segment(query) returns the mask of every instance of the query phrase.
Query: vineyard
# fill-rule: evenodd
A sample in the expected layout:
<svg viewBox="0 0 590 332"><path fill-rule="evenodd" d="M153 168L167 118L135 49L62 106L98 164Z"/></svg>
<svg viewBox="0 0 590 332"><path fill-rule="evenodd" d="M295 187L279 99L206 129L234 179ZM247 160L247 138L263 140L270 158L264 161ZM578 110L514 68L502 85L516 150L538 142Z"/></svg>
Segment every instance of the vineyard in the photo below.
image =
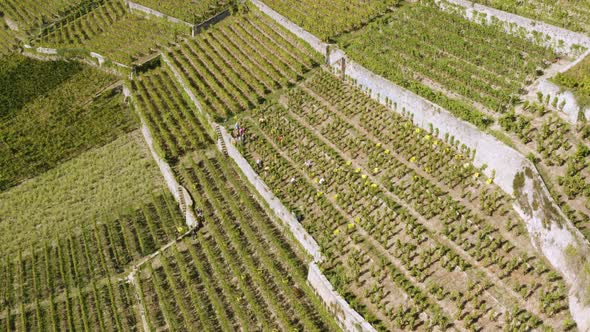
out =
<svg viewBox="0 0 590 332"><path fill-rule="evenodd" d="M53 66L44 66L46 70L55 70L48 76L56 79L47 85L42 81L30 83L24 75L20 81L13 82L11 87L2 93L1 100L9 100L0 107L0 138L5 144L0 145L0 190L14 186L29 178L42 173L94 147L103 145L112 141L120 135L134 130L137 126L134 115L128 107L123 104L123 96L115 91L109 90L98 96L96 94L111 85L117 79L93 68L57 63ZM36 74L35 66L40 69L44 63L25 60L12 70L7 70L4 80L14 80L13 73L19 72L19 75ZM24 71L20 71L24 66L29 67Z"/></svg>
<svg viewBox="0 0 590 332"><path fill-rule="evenodd" d="M2 214L0 250L4 253L22 246L23 251L39 238L50 239L74 228L91 224L94 218L118 212L143 201L152 193L163 189L163 182L157 168L145 146L140 133L136 131L123 136L104 146L90 150L18 186L0 193L0 208Z"/></svg>
<svg viewBox="0 0 590 332"><path fill-rule="evenodd" d="M533 251L509 199L478 169L470 164L471 152L463 148L451 137L439 138L435 128L429 132L413 126L411 121L374 102L350 85L341 83L329 73L321 72L314 75L299 88L290 91L285 102L268 106L241 120L252 132L244 147L254 168L254 160L261 160L265 166L259 172L276 194L298 213L309 232L318 240L327 259L323 267L332 280L373 324L384 330L447 327L477 329L493 326L557 327L569 320L564 284ZM412 301L399 301L407 297Z"/></svg>
<svg viewBox="0 0 590 332"><path fill-rule="evenodd" d="M34 0L5 0L0 3L0 10L7 18L16 23L20 30L30 31L53 22L70 13L77 10L80 0L50 0L41 2ZM83 2L94 2L94 0L86 0Z"/></svg>
<svg viewBox="0 0 590 332"><path fill-rule="evenodd" d="M181 93L169 71L159 68L141 76L131 84L137 92L137 101L140 109L156 141L156 145L160 147L162 156L168 161L172 161L190 151L209 146L213 141L206 131L206 121L193 104Z"/></svg>
<svg viewBox="0 0 590 332"><path fill-rule="evenodd" d="M535 91L543 80L550 80L575 93L581 105L588 103L588 58L560 74L574 59L540 44L540 34L529 40L500 24L483 25L468 20L455 10L442 11L434 1L216 0L183 1L137 0L2 0L0 8L0 331L374 331L586 331L590 326L590 247L590 126L587 121L567 122L562 101ZM509 0L479 0L483 4L587 34L588 5L578 1L532 0L523 5ZM499 151L506 152L506 167L489 158Z"/></svg>
<svg viewBox="0 0 590 332"><path fill-rule="evenodd" d="M72 230L62 233L59 239L38 242L22 249L13 257L4 256L0 264L2 286L0 292L0 312L4 313L0 318L0 325L3 330L126 330L136 330L140 322L138 306L132 285L123 281L132 265L161 246L175 239L178 228L184 221L169 194L145 195L148 200L143 204L111 218L89 219L89 225L76 231Z"/></svg>
<svg viewBox="0 0 590 332"><path fill-rule="evenodd" d="M292 247L288 238L269 216L234 168L213 151L192 154L183 159L178 169L181 178L195 199L195 203L205 211L204 220L205 225L195 237L183 241L168 249L156 260L143 266L137 277L150 329L213 331L228 330L284 330L327 331L338 330L306 283L306 271L302 254Z"/></svg>
<svg viewBox="0 0 590 332"><path fill-rule="evenodd" d="M347 1L329 1L323 0L317 1L311 0L297 1L295 4L285 0L270 0L264 2L278 12L305 29L311 32L323 40L328 40L344 33L356 30L377 17L392 9L401 2L397 0L388 0L366 1L359 0Z"/></svg>
<svg viewBox="0 0 590 332"><path fill-rule="evenodd" d="M105 56L112 60L125 64L129 64L153 52L154 48L164 46L179 39L184 35L188 35L190 31L188 27L152 17L145 17L130 12L122 0L105 0L102 4L81 16L77 15L70 20L63 20L51 30L41 35L36 42L39 46L55 48L81 48L95 52Z"/></svg>
<svg viewBox="0 0 590 332"><path fill-rule="evenodd" d="M530 0L525 2L521 2L513 0L475 0L474 2L512 13L533 19L540 20L553 25L577 32L590 33L590 3L583 1L536 0Z"/></svg>
<svg viewBox="0 0 590 332"><path fill-rule="evenodd" d="M159 11L165 14L193 24L199 24L209 19L225 10L233 7L236 2L232 0L210 0L190 2L178 0L168 0L164 1L160 0L138 0L137 3Z"/></svg>
<svg viewBox="0 0 590 332"><path fill-rule="evenodd" d="M547 178L552 185L550 189L563 211L582 232L590 240L590 174L588 162L590 155L590 126L585 123L573 125L557 116L559 105L554 101L539 94L535 102L525 102L519 110L508 112L499 118L499 124L511 137L513 141L523 145L523 149L529 151L527 156L534 161L538 167L544 170Z"/></svg>
<svg viewBox="0 0 590 332"><path fill-rule="evenodd" d="M408 4L358 31L341 38L339 42L353 58L373 71L439 105L444 107L459 117L480 127L486 127L492 120L490 114L503 111L519 101L519 97L547 65L547 61L554 59L556 55L552 51L505 33L500 27L479 25L426 4L412 5ZM506 45L500 51L495 45ZM384 49L380 45L388 45Z"/></svg>
<svg viewBox="0 0 590 332"><path fill-rule="evenodd" d="M194 39L190 39L166 52L172 63L182 72L183 79L189 83L203 107L217 119L223 119L252 108L263 102L268 95L281 88L293 85L320 62L319 55L313 52L310 48L266 17L255 11L229 18L205 33L200 34Z"/></svg>
<svg viewBox="0 0 590 332"><path fill-rule="evenodd" d="M578 104L583 107L590 107L590 56L587 56L586 58L567 71L563 73L558 74L555 78L556 83L569 90L574 91L576 98Z"/></svg>

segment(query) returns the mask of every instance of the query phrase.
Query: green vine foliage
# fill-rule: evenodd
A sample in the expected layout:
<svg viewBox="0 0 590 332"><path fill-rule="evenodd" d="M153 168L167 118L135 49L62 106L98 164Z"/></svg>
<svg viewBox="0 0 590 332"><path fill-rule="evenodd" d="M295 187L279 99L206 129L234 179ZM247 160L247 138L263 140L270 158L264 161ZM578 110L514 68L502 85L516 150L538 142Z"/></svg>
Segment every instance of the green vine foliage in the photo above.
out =
<svg viewBox="0 0 590 332"><path fill-rule="evenodd" d="M400 8L376 20L360 30L339 38L338 42L352 58L376 73L450 111L459 118L470 122L481 128L489 126L494 120L481 110L491 113L503 112L516 104L526 84L536 78L546 65L546 60L556 57L552 51L506 33L500 27L479 25L451 13L441 12L435 5L426 3L405 4ZM496 45L507 45L500 50Z"/></svg>

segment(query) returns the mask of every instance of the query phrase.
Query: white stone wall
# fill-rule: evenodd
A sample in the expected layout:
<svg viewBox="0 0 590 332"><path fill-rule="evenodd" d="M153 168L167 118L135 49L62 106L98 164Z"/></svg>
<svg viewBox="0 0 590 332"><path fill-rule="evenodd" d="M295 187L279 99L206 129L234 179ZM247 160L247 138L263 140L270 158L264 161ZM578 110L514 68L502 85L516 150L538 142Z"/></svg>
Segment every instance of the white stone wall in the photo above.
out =
<svg viewBox="0 0 590 332"><path fill-rule="evenodd" d="M249 181L255 188L273 211L284 223L284 224L291 232L308 254L312 257L314 262L321 262L323 258L320 251L320 247L315 240L302 226L295 217L282 203L273 193L254 170L245 158L240 153L231 142L231 137L224 128L220 126L220 130L229 156L233 159Z"/></svg>
<svg viewBox="0 0 590 332"><path fill-rule="evenodd" d="M222 137L219 138L225 143L228 154L236 163L248 180L255 188L273 211L289 230L304 249L313 259L309 266L308 281L310 285L335 316L341 328L346 331L355 332L363 331L374 332L374 328L343 299L333 288L327 279L315 264L324 260L319 246L315 240L302 226L293 215L272 192L252 168L248 162L233 145L225 128L219 126ZM197 99L188 87L177 70L166 56L162 54L162 58L169 67L175 77L199 111L204 114L210 126L216 126L212 119L202 109ZM260 3L269 11L269 8Z"/></svg>
<svg viewBox="0 0 590 332"><path fill-rule="evenodd" d="M46 48L40 47L36 49L36 52L43 54L52 55L56 55L58 54L57 49L51 48Z"/></svg>
<svg viewBox="0 0 590 332"><path fill-rule="evenodd" d="M503 22L508 23L507 28L510 32L516 27L522 28L527 32L527 38L536 41L533 31L547 36L551 39L544 43L560 52L571 55L578 56L573 49L573 46L578 45L590 48L590 38L583 34L574 32L548 24L485 6L464 0L434 0L441 8L445 8L449 3L455 5L465 8L465 17L472 20L476 16L481 17L475 13L483 13L487 15L487 22L492 23L496 19Z"/></svg>
<svg viewBox="0 0 590 332"><path fill-rule="evenodd" d="M258 0L250 0L251 3L255 5L258 9L270 17L291 32L301 39L305 41L314 49L324 55L326 51L327 44L323 42L318 38L297 25L275 11L260 1Z"/></svg>
<svg viewBox="0 0 590 332"><path fill-rule="evenodd" d="M587 120L590 120L590 108L583 108L579 106L575 96L573 92L569 90L565 90L561 87L554 83L549 80L544 80L539 83L537 91L541 92L545 96L550 96L550 100L553 100L556 96L558 99L558 105L564 103L563 111L567 116L568 121L573 124L577 123L581 112Z"/></svg>
<svg viewBox="0 0 590 332"><path fill-rule="evenodd" d="M335 291L333 287L315 263L310 263L307 281L322 300L334 317L345 331L363 332L376 332L376 330L359 314Z"/></svg>
<svg viewBox="0 0 590 332"><path fill-rule="evenodd" d="M573 92L565 89L547 79L543 79L539 84L537 90L545 96L549 95L552 101L554 97L558 97L558 104L565 103L564 105L563 112L566 113L569 121L574 124L578 121L581 112L587 120L590 120L590 107L583 108L579 105ZM584 54L558 72L564 73L576 65L590 55L590 49L584 53Z"/></svg>
<svg viewBox="0 0 590 332"><path fill-rule="evenodd" d="M458 119L450 113L427 100L377 75L346 57L345 51L335 49L326 61L336 70L340 69L339 59L346 58L346 74L364 88L370 90L373 98L385 105L386 97L396 103L398 113L405 109L413 114L416 125L428 131L430 124L439 129L441 137L448 133L476 152L474 163L477 166L487 165L486 174L490 177L492 169L496 171L495 182L501 189L510 195L515 195L513 185L516 175L528 168L532 174L532 178L528 178L523 199L515 201L514 206L527 226L531 239L536 247L563 276L570 286L570 303L577 304L569 308L573 317L581 330L585 331L590 329L590 306L584 306L577 295L580 289L589 287L579 283L578 274L583 273L580 266L572 266L566 259L565 250L568 245L572 245L583 255L590 253L590 244L561 212L551 197L541 177L532 163L518 152L478 129L473 125ZM315 49L322 52L327 45L286 19L262 4L257 0L251 0L260 10L267 14L288 30L309 43ZM590 45L586 37L572 35L569 31L549 26L543 29L547 32L568 39L569 45L575 42ZM524 24L521 18L499 11L498 16ZM547 208L558 211L557 215L543 213ZM536 190L531 183L539 183L541 190ZM453 0L454 3L462 3L462 0ZM528 209L532 209L533 213L527 213Z"/></svg>
<svg viewBox="0 0 590 332"><path fill-rule="evenodd" d="M174 17L169 16L161 12L157 11L153 9L136 3L130 1L126 1L126 3L130 9L130 10L134 10L138 11L161 18L162 18L174 23L186 25L188 27L193 28L193 24L191 24L187 22Z"/></svg>

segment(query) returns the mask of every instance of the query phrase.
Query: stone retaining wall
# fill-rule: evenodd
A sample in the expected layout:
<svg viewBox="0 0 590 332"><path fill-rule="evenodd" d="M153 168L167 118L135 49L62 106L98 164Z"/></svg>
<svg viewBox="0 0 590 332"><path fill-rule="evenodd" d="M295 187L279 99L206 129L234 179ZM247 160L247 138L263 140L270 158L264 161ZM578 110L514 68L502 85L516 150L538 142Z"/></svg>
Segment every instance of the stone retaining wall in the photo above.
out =
<svg viewBox="0 0 590 332"><path fill-rule="evenodd" d="M514 32L525 33L526 37L534 41L539 41L538 34L549 37L549 39L544 41L545 45L553 48L560 52L571 55L579 56L576 51L576 45L590 49L590 38L583 34L574 32L545 23L520 16L464 0L434 0L442 9L446 9L450 8L449 4L455 5L465 8L464 14L467 19L474 20L482 17L481 13L485 14L485 19L489 25L497 21L506 23L505 28L510 32Z"/></svg>
<svg viewBox="0 0 590 332"><path fill-rule="evenodd" d="M358 332L362 331L369 332L376 332L376 330L359 314L336 292L331 284L322 273L317 264L311 263L309 267L308 276L307 280L317 294L322 300L330 312L345 331L351 331Z"/></svg>
<svg viewBox="0 0 590 332"><path fill-rule="evenodd" d="M318 38L305 30L270 8L262 2L258 0L250 0L258 9L274 20L301 39L305 41L314 49L322 54L325 54L328 44L324 43Z"/></svg>
<svg viewBox="0 0 590 332"><path fill-rule="evenodd" d="M192 199L186 190L177 181L171 168L166 161L161 158L156 152L150 130L147 126L143 117L139 114L141 121L141 131L153 157L157 164L164 178L166 184L169 190L185 214L185 219L187 224L190 228L195 227L199 224L191 208L183 209L181 202L183 200L192 204ZM184 198L180 198L182 194Z"/></svg>
<svg viewBox="0 0 590 332"><path fill-rule="evenodd" d="M347 303L333 288L316 264L324 259L319 246L315 240L301 225L292 214L272 192L252 168L247 161L232 144L230 136L223 127L219 126L221 134L220 140L224 142L229 156L236 163L248 180L255 188L273 211L289 230L304 249L313 259L309 266L308 281L310 285L326 305L330 312L336 317L339 324L345 331L356 332L362 331L375 332L374 328ZM217 126L208 114L202 109L200 104L177 70L166 56L162 54L162 58L186 93L206 119L211 127Z"/></svg>
<svg viewBox="0 0 590 332"><path fill-rule="evenodd" d="M231 142L231 137L224 128L220 126L222 138L225 143L229 157L233 159L249 181L255 188L273 211L284 223L308 254L312 257L314 262L321 262L323 258L320 251L320 247L314 239L302 226L295 217L282 203L273 193L254 170L248 162L240 153Z"/></svg>
<svg viewBox="0 0 590 332"><path fill-rule="evenodd" d="M563 112L567 114L569 122L575 124L579 120L581 115L587 120L590 121L590 107L583 108L579 105L573 92L569 90L565 89L548 79L544 79L539 84L537 91L541 92L545 96L550 96L550 100L556 97L558 98L558 104L564 103ZM590 49L583 54L583 55L559 71L559 73L563 73L569 70L580 62L585 58L590 56Z"/></svg>
<svg viewBox="0 0 590 332"><path fill-rule="evenodd" d="M141 12L161 18L165 19L171 22L184 25L192 29L194 25L185 21L179 19L171 16L169 16L163 13L148 7L135 3L131 1L126 1L127 6L132 10L140 11Z"/></svg>
<svg viewBox="0 0 590 332"><path fill-rule="evenodd" d="M570 311L579 328L584 331L590 329L590 306L583 305L579 295L589 287L580 276L584 275L583 266L574 263L566 254L566 249L571 245L578 253L578 257L583 261L587 261L590 256L590 247L588 242L579 231L563 214L551 197L541 177L533 164L520 153L497 140L492 136L481 131L471 124L458 119L450 113L427 100L377 75L360 65L350 60L342 50L334 49L329 55L326 62L338 72L342 59L346 61L346 75L354 80L364 89L369 91L371 97L386 105L386 98L397 104L396 112L409 111L414 115L415 124L428 131L431 123L439 132L442 137L447 133L470 148L476 150L474 165L479 166L488 165L486 173L489 177L495 169L495 183L504 191L515 198L514 207L526 224L529 235L534 245L564 277L570 287ZM250 0L253 4L284 27L308 43L319 52L329 46L322 42L257 0ZM517 175L522 177L524 185L520 190L515 190L515 182ZM578 40L572 37L568 42L577 41L586 43L586 40Z"/></svg>

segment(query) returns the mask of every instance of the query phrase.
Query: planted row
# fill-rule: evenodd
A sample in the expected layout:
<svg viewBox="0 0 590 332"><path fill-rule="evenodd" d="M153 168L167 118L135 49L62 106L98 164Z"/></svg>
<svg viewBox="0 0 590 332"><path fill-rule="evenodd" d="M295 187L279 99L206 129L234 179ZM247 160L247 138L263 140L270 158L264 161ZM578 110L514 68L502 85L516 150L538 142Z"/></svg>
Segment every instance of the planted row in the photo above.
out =
<svg viewBox="0 0 590 332"><path fill-rule="evenodd" d="M203 225L193 239L187 239L166 251L158 261L142 269L140 282L150 328L186 329L211 331L244 329L265 330L278 329L282 330L299 329L314 331L337 330L334 322L326 313L317 298L306 283L306 270L302 255L290 245L288 238L267 214L235 169L217 155L211 160L203 154L202 160L185 159L179 169L183 182L192 194L197 208L204 210Z"/></svg>
<svg viewBox="0 0 590 332"><path fill-rule="evenodd" d="M157 68L140 76L131 82L134 90L136 90L138 106L146 121L147 125L150 129L159 148L167 160L171 161L190 151L208 146L213 142L205 128L207 121L193 103L188 101L175 84L175 80L170 72L161 68Z"/></svg>
<svg viewBox="0 0 590 332"><path fill-rule="evenodd" d="M0 311L13 310L47 300L78 289L83 289L90 283L124 272L131 264L152 253L178 236L177 227L182 226L184 221L171 195L159 195L153 197L151 202L112 219L90 221L91 225L76 232L71 232L51 241L34 244L29 248L21 248L15 257L5 255L0 263L0 272L2 283L0 291Z"/></svg>
<svg viewBox="0 0 590 332"><path fill-rule="evenodd" d="M267 95L287 85L295 82L318 63L318 55L314 53L306 46L261 14L243 13L229 18L193 39L188 40L167 53L193 89L204 108L218 119L223 119L254 107L264 101Z"/></svg>

